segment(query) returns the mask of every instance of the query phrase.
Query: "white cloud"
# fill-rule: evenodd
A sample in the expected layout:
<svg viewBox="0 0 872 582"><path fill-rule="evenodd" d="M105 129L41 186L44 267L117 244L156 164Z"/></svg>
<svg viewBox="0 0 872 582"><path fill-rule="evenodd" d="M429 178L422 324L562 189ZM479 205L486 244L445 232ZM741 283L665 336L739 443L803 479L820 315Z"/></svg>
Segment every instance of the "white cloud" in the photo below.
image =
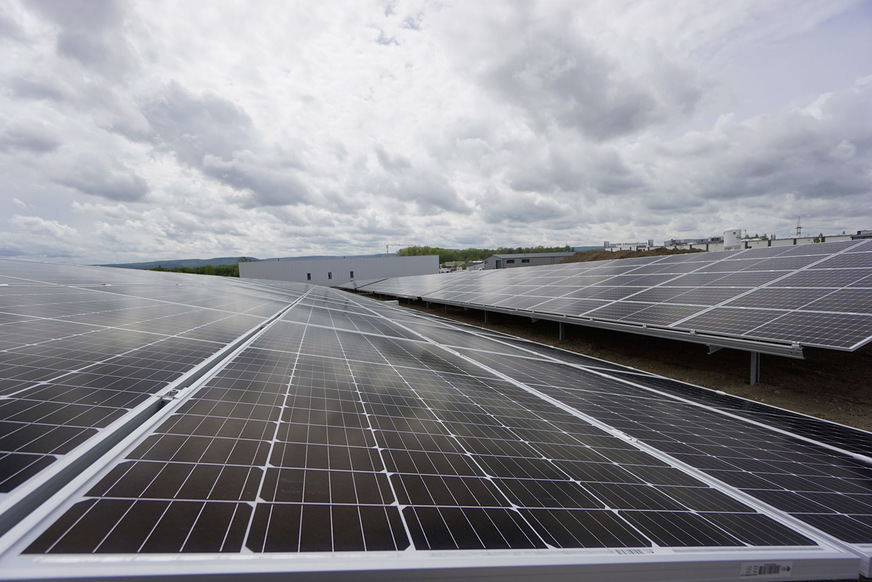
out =
<svg viewBox="0 0 872 582"><path fill-rule="evenodd" d="M8 219L9 224L15 229L25 233L37 235L47 235L60 238L71 237L76 235L76 230L68 226L57 221L46 220L36 216L26 216L17 214Z"/></svg>
<svg viewBox="0 0 872 582"><path fill-rule="evenodd" d="M872 227L872 149L870 120L872 28L867 5L849 0L700 1L583 3L554 0L523 3L399 1L255 4L216 0L207 11L199 3L21 0L0 6L0 46L17 58L0 61L0 171L5 179L0 215L17 217L0 224L0 253L16 256L54 256L78 262L113 262L198 256L380 253L386 241L449 246L511 246L714 235L729 227L788 234L798 215L823 232Z"/></svg>

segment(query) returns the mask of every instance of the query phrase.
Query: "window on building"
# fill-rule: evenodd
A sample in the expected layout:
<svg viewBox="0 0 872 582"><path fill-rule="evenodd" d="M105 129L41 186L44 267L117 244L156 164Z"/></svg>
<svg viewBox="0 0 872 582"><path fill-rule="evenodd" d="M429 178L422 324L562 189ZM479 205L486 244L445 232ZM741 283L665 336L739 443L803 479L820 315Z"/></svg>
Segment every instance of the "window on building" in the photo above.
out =
<svg viewBox="0 0 872 582"><path fill-rule="evenodd" d="M311 280L311 273L307 273L307 280Z"/></svg>
<svg viewBox="0 0 872 582"><path fill-rule="evenodd" d="M328 279L332 279L332 272L328 272Z"/></svg>
<svg viewBox="0 0 872 582"><path fill-rule="evenodd" d="M522 259L521 262L524 263L529 263L530 261L530 259Z"/></svg>
<svg viewBox="0 0 872 582"><path fill-rule="evenodd" d="M350 278L353 279L354 277L354 271L352 271L354 270L350 271Z"/></svg>
<svg viewBox="0 0 872 582"><path fill-rule="evenodd" d="M515 263L515 260L513 259L510 259L506 260L507 265L508 264L512 264Z"/></svg>

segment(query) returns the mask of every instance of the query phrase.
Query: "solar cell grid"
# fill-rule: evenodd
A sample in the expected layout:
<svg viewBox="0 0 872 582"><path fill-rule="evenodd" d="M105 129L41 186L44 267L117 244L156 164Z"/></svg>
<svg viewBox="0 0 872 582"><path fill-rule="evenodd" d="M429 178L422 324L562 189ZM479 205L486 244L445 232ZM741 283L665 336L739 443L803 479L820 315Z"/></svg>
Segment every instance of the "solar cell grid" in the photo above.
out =
<svg viewBox="0 0 872 582"><path fill-rule="evenodd" d="M755 335L780 340L800 341L808 345L816 345L853 350L869 342L872 338L868 337L868 332L872 323L872 315L861 315L833 313L820 313L796 311L786 314L781 318L765 324L754 330Z"/></svg>
<svg viewBox="0 0 872 582"><path fill-rule="evenodd" d="M596 294L592 295L590 298L604 300L617 300L629 297L645 289L642 287L610 287L600 286L595 288L599 290Z"/></svg>
<svg viewBox="0 0 872 582"><path fill-rule="evenodd" d="M523 309L528 310L549 300L539 296L493 296L488 303L494 306L513 309Z"/></svg>
<svg viewBox="0 0 872 582"><path fill-rule="evenodd" d="M772 287L815 287L836 288L856 285L862 287L865 281L866 286L872 286L872 271L839 269L817 269L795 272L786 277L773 282Z"/></svg>
<svg viewBox="0 0 872 582"><path fill-rule="evenodd" d="M827 257L822 260L818 257L820 262L810 267L810 269L822 269L845 268L852 269L854 268L867 269L872 265L872 253L866 252L861 252L849 253L845 253Z"/></svg>
<svg viewBox="0 0 872 582"><path fill-rule="evenodd" d="M838 454L788 435L780 435L762 427L745 426L740 430L732 429L725 420L715 421L716 413L675 402L663 402L655 398L640 398L626 391L596 391L542 387L543 391L589 414L630 435L635 436L714 476L755 496L758 491L832 492L831 501L842 501L854 495L860 495L852 511L858 516L865 515L866 500L872 491L867 475L872 468L845 455ZM804 506L800 520L807 514L840 513L835 507L827 507L822 497L814 502L819 506L817 511L809 511L809 506ZM845 539L847 530L829 526L827 532ZM701 456L720 460L715 466L698 462ZM672 437L679 447L671 447L664 437ZM766 501L772 503L776 497L766 494ZM779 508L789 511L788 504Z"/></svg>
<svg viewBox="0 0 872 582"><path fill-rule="evenodd" d="M671 298L664 299L666 303L687 304L705 306L713 306L729 300L737 296L749 292L747 288L724 287L701 287L696 289L691 289L681 288L682 293Z"/></svg>
<svg viewBox="0 0 872 582"><path fill-rule="evenodd" d="M690 330L700 330L723 336L759 341L764 352L774 343L822 346L838 349L859 345L863 338L853 342L839 337L834 345L826 344L835 336L828 332L815 341L805 328L795 331L802 336L785 337L781 326L777 337L758 335L746 325L761 326L766 313L704 312L688 328L680 318L695 315L691 309L683 309L673 318L664 310L639 310L626 302L644 301L667 302L682 305L716 306L748 290L764 287L765 291L734 305L770 309L769 316L777 318L784 314L778 310L802 307L801 299L818 300L821 294L839 287L845 282L856 286L872 280L871 252L855 252L866 247L864 240L799 247L771 247L723 253L708 253L589 264L580 263L525 269L524 273L502 270L485 273L476 279L482 291L477 293L463 292L468 286L454 285L450 279L442 279L438 293L422 292L428 301L468 304L484 309L493 306L548 316L561 315L581 318L570 322L584 325L597 320L634 324L632 331L646 325L667 326L683 339ZM616 302L605 306L583 305L560 301L537 301L528 297L596 299ZM770 289L810 286L811 290L791 292L785 301L778 301L779 292ZM849 266L827 270L833 277L815 277L808 267L823 268L830 264ZM690 294L672 297L672 288L687 287ZM723 321L722 316L741 315L740 321ZM535 290L529 289L532 282L543 287ZM837 326L840 320L836 315L830 325ZM868 268L871 274L858 274ZM860 334L858 330L852 330L851 336ZM566 291L570 284L578 288ZM696 325L705 322L705 329Z"/></svg>
<svg viewBox="0 0 872 582"><path fill-rule="evenodd" d="M764 288L754 290L726 303L730 307L751 307L769 309L781 309L788 310L801 308L821 296L820 292L811 291L806 289L774 289Z"/></svg>
<svg viewBox="0 0 872 582"><path fill-rule="evenodd" d="M673 305L655 304L638 311L633 312L629 317L634 322L652 325L667 326L680 320L685 319L701 311L703 307L695 306Z"/></svg>
<svg viewBox="0 0 872 582"><path fill-rule="evenodd" d="M0 349L8 349L30 344L39 343L60 339L69 338L91 333L100 329L99 327L83 324L55 320L36 319L6 324L2 328L3 333L0 339Z"/></svg>
<svg viewBox="0 0 872 582"><path fill-rule="evenodd" d="M830 294L804 306L803 310L839 313L848 313L867 314L872 313L872 294L868 290L858 289L838 289Z"/></svg>
<svg viewBox="0 0 872 582"><path fill-rule="evenodd" d="M821 260L822 257L817 255L811 255L809 256L779 256L766 259L744 269L744 270L761 271L770 270L787 271L791 271L803 268Z"/></svg>
<svg viewBox="0 0 872 582"><path fill-rule="evenodd" d="M665 277L669 274L671 274L670 265L662 263L658 261L653 261L641 265L633 271L633 275L643 275L660 274L660 277Z"/></svg>
<svg viewBox="0 0 872 582"><path fill-rule="evenodd" d="M639 302L628 301L624 302L616 302L608 304L604 306L588 312L584 315L598 319L619 320L627 318L638 312L651 306L653 304Z"/></svg>
<svg viewBox="0 0 872 582"><path fill-rule="evenodd" d="M25 310L54 319L32 320L44 333L30 333L26 337L4 333L2 388L5 393L16 392L15 400L4 401L0 413L6 431L0 449L4 458L3 490L8 492L41 475L40 471L113 423L226 344L263 321L258 317L244 317L222 312L208 312L183 304L159 302L147 294L165 295L175 301L204 296L203 290L148 285L132 286L123 283L143 279L143 274L101 270L99 274L117 285L87 288L47 287L24 294L3 294L0 298L0 309ZM91 283L88 274L98 271L25 266L23 274L67 284ZM178 334L193 336L169 338L161 334ZM20 266L11 266L12 271L21 271ZM193 338L212 339L204 343ZM248 298L240 303L250 305Z"/></svg>
<svg viewBox="0 0 872 582"><path fill-rule="evenodd" d="M808 254L819 255L831 254L842 251L851 252L859 252L868 251L870 247L868 240L852 240L850 241L828 242L823 244L803 245L792 246L787 248L783 254L788 255Z"/></svg>
<svg viewBox="0 0 872 582"><path fill-rule="evenodd" d="M718 278L715 282L708 284L722 287L742 287L751 288L769 284L773 281L787 275L787 272L779 271L745 271L741 272L727 273L724 277Z"/></svg>
<svg viewBox="0 0 872 582"><path fill-rule="evenodd" d="M764 259L758 258L744 258L737 256L727 258L722 260L718 260L707 264L699 268L697 272L704 273L732 273L744 270L757 270L756 267L764 262Z"/></svg>
<svg viewBox="0 0 872 582"><path fill-rule="evenodd" d="M514 436L513 431L504 426L499 430L492 428L485 430L492 436L475 438L468 436L461 437L464 448L471 450L488 471L498 476L513 477L521 471L524 479L534 478L533 482L525 481L529 486L543 487L542 483L549 483L548 487L577 489L568 479L567 475L558 470L555 465L540 462L542 452L517 440L509 440ZM650 504L655 502L650 499L650 490L640 490L636 493L640 495L643 503ZM565 481L562 486L552 484L555 478ZM456 433L460 426L449 423ZM465 430L470 432L475 425L468 425ZM547 480L543 482L535 481L537 476ZM514 483L514 481L499 481L505 484ZM578 501L574 502L569 501L570 505L577 506ZM541 501L537 501L535 506L542 506ZM427 495L432 495L432 491L428 488ZM498 433L501 438L491 438ZM645 456L636 453L636 458ZM515 503L519 499L515 492ZM614 449L622 452L619 456L625 453L620 449ZM660 464L652 459L652 464ZM484 430L478 427L478 432Z"/></svg>
<svg viewBox="0 0 872 582"><path fill-rule="evenodd" d="M633 296L633 300L642 302L657 303L665 301L687 292L688 290L684 288L664 287L654 287L640 292Z"/></svg>
<svg viewBox="0 0 872 582"><path fill-rule="evenodd" d="M752 332L762 325L784 315L785 311L745 308L715 307L691 318L680 322L681 327L695 330L736 335L744 335Z"/></svg>
<svg viewBox="0 0 872 582"><path fill-rule="evenodd" d="M156 429L143 435L57 511L56 519L28 539L24 554L211 553L254 553L428 551L601 548L615 565L621 562L615 550L658 553L669 548L707 548L694 559L711 560L716 549L817 547L809 537L774 520L710 485L713 474L759 498L846 538L865 540L864 526L872 528L868 466L837 453L709 410L678 402L600 374L613 365L489 333L437 321L399 326L392 307L374 304L353 314L344 308L367 301L334 298L325 288L298 304L185 399L172 405ZM77 381L54 392L26 391L46 399L0 405L12 422L41 422L65 403L83 429L106 421L85 399L113 394L143 395L136 390L112 390L140 375L152 378L148 390L162 386L226 344L147 333L123 344L127 353L112 352L110 328L100 344L109 357L98 366L82 342L60 340L93 360L65 359L46 345L13 350L34 369L44 360ZM0 458L12 481L47 459L44 453ZM692 307L646 303L650 321L679 316ZM658 447L709 476L706 483L669 460ZM197 335L209 317L195 316L186 329ZM224 301L224 305L250 309L251 300ZM219 340L234 326L202 336ZM192 293L193 301L210 304L207 294ZM628 373L641 383L648 375ZM794 497L780 495L791 486ZM596 417L596 426L580 416Z"/></svg>
<svg viewBox="0 0 872 582"><path fill-rule="evenodd" d="M594 299L560 298L545 301L537 306L537 311L543 313L564 313L572 315L581 315L604 306L607 301Z"/></svg>

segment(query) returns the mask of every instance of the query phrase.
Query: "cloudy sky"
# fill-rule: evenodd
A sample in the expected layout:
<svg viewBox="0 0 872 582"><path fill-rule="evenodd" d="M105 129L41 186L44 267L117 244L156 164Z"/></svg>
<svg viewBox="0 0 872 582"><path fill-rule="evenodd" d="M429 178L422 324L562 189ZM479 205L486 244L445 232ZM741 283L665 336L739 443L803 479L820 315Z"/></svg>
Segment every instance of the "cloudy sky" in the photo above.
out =
<svg viewBox="0 0 872 582"><path fill-rule="evenodd" d="M801 215L804 232L831 234L872 228L872 2L847 0L498 1L494 0L205 1L5 0L0 3L0 256L92 263L245 255L260 257L383 253L385 244L418 244L453 248L573 244L712 236L734 227L781 236L791 236Z"/></svg>

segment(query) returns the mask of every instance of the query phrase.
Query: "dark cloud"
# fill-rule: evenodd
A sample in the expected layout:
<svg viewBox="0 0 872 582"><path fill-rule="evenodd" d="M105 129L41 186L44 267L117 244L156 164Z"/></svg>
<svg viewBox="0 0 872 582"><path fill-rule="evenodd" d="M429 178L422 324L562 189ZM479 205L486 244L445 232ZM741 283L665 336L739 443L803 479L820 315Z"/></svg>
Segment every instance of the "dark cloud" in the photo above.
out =
<svg viewBox="0 0 872 582"><path fill-rule="evenodd" d="M403 170L412 168L409 160L400 155L391 156L380 144L375 146L375 152L379 161L379 162L384 169L391 171Z"/></svg>
<svg viewBox="0 0 872 582"><path fill-rule="evenodd" d="M531 193L504 193L492 191L481 199L481 209L480 213L485 223L489 225L501 223L505 224L528 225L540 223L550 223L565 218L574 213L568 205L561 203L554 198Z"/></svg>
<svg viewBox="0 0 872 582"><path fill-rule="evenodd" d="M872 189L872 124L867 112L872 95L872 84L862 80L850 90L821 96L800 107L794 107L740 121L732 115L722 115L708 132L690 132L671 141L643 140L632 151L634 167L644 168L645 187L635 196L621 198L628 211L626 224L635 225L639 231L656 229L666 237L719 232L726 227L736 226L785 236L790 234L798 216L818 225L810 228L832 233L865 227Z"/></svg>
<svg viewBox="0 0 872 582"><path fill-rule="evenodd" d="M113 0L32 0L24 4L26 7L58 26L57 51L59 55L77 61L92 71L98 72L107 77L115 79L121 78L136 71L139 65L139 59L124 34L125 12L128 6L125 2Z"/></svg>
<svg viewBox="0 0 872 582"><path fill-rule="evenodd" d="M852 90L827 97L803 109L792 109L740 123L727 119L716 125L713 131L717 136L707 142L722 144L717 148L704 147L698 148L688 147L683 141L694 143L700 140L697 135L690 135L657 149L661 161L668 161L678 174L668 177L684 192L691 192L705 200L746 200L788 194L800 200L848 198L872 195L872 124L868 120L868 104L872 99L872 84L860 84Z"/></svg>
<svg viewBox="0 0 872 582"><path fill-rule="evenodd" d="M55 82L44 79L29 79L20 76L7 80L6 87L17 97L28 99L43 99L57 101L64 99L65 95L63 89Z"/></svg>
<svg viewBox="0 0 872 582"><path fill-rule="evenodd" d="M24 36L23 30L13 16L7 13L8 6L4 5L0 5L0 39L8 39L16 41L23 40Z"/></svg>
<svg viewBox="0 0 872 582"><path fill-rule="evenodd" d="M227 161L232 160L234 151L250 149L253 139L253 122L242 108L228 100L212 94L195 95L174 81L168 84L148 103L142 108L142 112L155 132L153 138L155 145L173 152L181 162L193 167L202 167L204 158L208 155Z"/></svg>
<svg viewBox="0 0 872 582"><path fill-rule="evenodd" d="M376 41L379 45L388 46L394 45L395 46L399 46L399 42L397 40L395 36L389 37L385 35L384 31L379 31L379 35Z"/></svg>
<svg viewBox="0 0 872 582"><path fill-rule="evenodd" d="M463 202L454 189L443 179L433 176L415 175L406 177L398 184L399 188L396 193L398 199L415 203L422 214L435 214L442 211L457 212L463 212L468 211L468 206Z"/></svg>
<svg viewBox="0 0 872 582"><path fill-rule="evenodd" d="M421 19L420 15L416 16L410 16L403 20L402 28L411 30L420 31L422 30Z"/></svg>
<svg viewBox="0 0 872 582"><path fill-rule="evenodd" d="M515 22L498 31L500 38L520 37L527 40L486 56L480 75L485 87L497 95L500 101L514 103L540 131L552 126L574 129L592 140L605 140L633 134L681 115L692 112L702 93L695 76L658 54L656 47L648 47L642 52L649 63L638 72L587 42L566 24L552 23L551 29L543 30L533 22Z"/></svg>
<svg viewBox="0 0 872 582"><path fill-rule="evenodd" d="M73 188L83 193L119 202L135 202L144 200L149 192L149 187L147 182L132 170L120 162L108 156L92 154L84 154L79 156L67 167L59 168L54 171L54 182Z"/></svg>
<svg viewBox="0 0 872 582"><path fill-rule="evenodd" d="M202 167L205 174L239 191L246 191L250 193L242 204L244 208L269 207L304 204L313 201L307 188L296 176L287 169L274 169L258 163L251 157L250 152L244 152L241 158L228 161L212 156L207 156Z"/></svg>
<svg viewBox="0 0 872 582"><path fill-rule="evenodd" d="M606 147L594 147L572 152L573 157L563 153L557 148L549 150L544 160L536 159L525 160L515 168L510 169L508 182L512 189L520 192L563 193L591 195L591 193L608 194L618 194L634 191L643 185L644 181L630 170L616 151Z"/></svg>
<svg viewBox="0 0 872 582"><path fill-rule="evenodd" d="M302 164L294 153L272 148L262 142L252 120L242 108L228 100L212 94L195 95L176 82L171 82L142 109L154 132L152 142L159 148L173 153L179 161L238 191L247 193L242 204L246 208L294 205L313 201L309 191L296 174Z"/></svg>
<svg viewBox="0 0 872 582"><path fill-rule="evenodd" d="M56 150L62 144L53 131L40 122L23 123L19 122L0 131L0 151L27 151L35 153L48 153Z"/></svg>
<svg viewBox="0 0 872 582"><path fill-rule="evenodd" d="M390 174L369 177L359 188L384 202L390 213L400 216L406 213L413 215L431 216L445 211L463 213L470 212L470 206L462 200L455 188L451 186L446 177L430 171L408 170L395 174ZM392 201L397 201L411 205L411 208L397 207Z"/></svg>
<svg viewBox="0 0 872 582"><path fill-rule="evenodd" d="M456 212L468 212L470 208L460 197L445 175L427 168L419 169L414 167L411 161L398 154L392 155L382 145L377 144L374 149L377 158L385 174L381 176L374 176L370 182L364 185L363 189L377 196L386 196L391 199L414 204L415 210L427 216L443 211Z"/></svg>

